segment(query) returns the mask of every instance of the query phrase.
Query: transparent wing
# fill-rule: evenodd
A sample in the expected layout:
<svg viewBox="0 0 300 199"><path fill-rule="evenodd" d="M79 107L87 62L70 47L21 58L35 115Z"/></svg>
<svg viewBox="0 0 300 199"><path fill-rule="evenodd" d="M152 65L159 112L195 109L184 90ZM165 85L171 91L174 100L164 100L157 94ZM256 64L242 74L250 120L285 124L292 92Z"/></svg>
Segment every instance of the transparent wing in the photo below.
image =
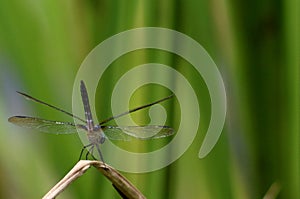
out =
<svg viewBox="0 0 300 199"><path fill-rule="evenodd" d="M153 125L149 125L151 126L106 126L102 127L103 130L108 139L115 140L123 140L127 141L131 139L133 137L135 138L144 140L161 138L173 135L174 131L171 127L165 126Z"/></svg>
<svg viewBox="0 0 300 199"><path fill-rule="evenodd" d="M62 122L46 120L38 118L23 116L13 116L8 119L8 121L14 124L19 126L34 129L43 132L54 134L68 134L75 133L77 132L76 127L77 126L71 123ZM78 125L77 127L82 128L82 127Z"/></svg>

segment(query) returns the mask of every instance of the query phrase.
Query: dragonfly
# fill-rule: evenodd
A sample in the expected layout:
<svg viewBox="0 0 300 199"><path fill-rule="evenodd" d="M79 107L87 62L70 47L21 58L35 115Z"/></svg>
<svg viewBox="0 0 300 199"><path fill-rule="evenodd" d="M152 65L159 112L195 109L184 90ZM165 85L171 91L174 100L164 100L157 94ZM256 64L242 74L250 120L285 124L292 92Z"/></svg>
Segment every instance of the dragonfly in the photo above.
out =
<svg viewBox="0 0 300 199"><path fill-rule="evenodd" d="M68 115L82 122L84 124L75 124L68 122L55 121L43 119L35 117L25 116L13 116L8 119L8 121L16 125L37 130L41 132L56 134L69 134L76 133L77 131L86 133L89 143L88 145L83 146L80 153L79 160L80 160L84 151L87 150L86 157L87 160L89 153L95 160L93 153L95 147L103 163L104 159L99 146L104 143L106 139L115 140L122 140L127 141L133 138L131 137L143 140L147 140L167 137L173 135L174 131L172 127L161 125L135 126L118 126L106 125L106 123L115 119L134 112L151 106L160 103L173 97L172 95L166 97L148 104L140 106L115 116L110 117L102 121L98 124L94 124L87 91L84 81L81 79L80 88L81 95L85 116L85 120L69 112L33 97L27 94L16 91L21 95L25 97L25 98L49 107Z"/></svg>

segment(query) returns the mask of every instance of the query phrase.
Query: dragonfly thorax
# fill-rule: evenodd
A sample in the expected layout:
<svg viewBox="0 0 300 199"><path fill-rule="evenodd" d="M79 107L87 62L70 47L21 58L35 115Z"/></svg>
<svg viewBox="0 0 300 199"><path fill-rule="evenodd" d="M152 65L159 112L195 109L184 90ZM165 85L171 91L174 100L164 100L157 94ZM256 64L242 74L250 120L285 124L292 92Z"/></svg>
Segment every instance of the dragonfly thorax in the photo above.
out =
<svg viewBox="0 0 300 199"><path fill-rule="evenodd" d="M93 130L87 133L88 138L90 143L97 144L102 144L104 143L106 138L104 133L101 127L102 126L97 125L95 126L94 126Z"/></svg>

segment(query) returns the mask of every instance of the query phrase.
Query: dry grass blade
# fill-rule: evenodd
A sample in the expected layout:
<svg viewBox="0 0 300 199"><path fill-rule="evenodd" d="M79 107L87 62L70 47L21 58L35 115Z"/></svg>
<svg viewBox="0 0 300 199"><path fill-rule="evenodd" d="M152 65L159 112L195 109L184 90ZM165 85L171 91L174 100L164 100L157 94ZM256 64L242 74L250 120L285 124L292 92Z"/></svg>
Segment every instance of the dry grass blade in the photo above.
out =
<svg viewBox="0 0 300 199"><path fill-rule="evenodd" d="M98 161L80 160L70 171L67 175L52 188L43 198L44 199L52 199L56 197L68 186L74 181L78 178L85 173L86 170L92 166L93 166L98 170L107 178L110 180L119 193L123 198L134 199L145 199L145 196L133 185L123 176L116 170L110 166Z"/></svg>

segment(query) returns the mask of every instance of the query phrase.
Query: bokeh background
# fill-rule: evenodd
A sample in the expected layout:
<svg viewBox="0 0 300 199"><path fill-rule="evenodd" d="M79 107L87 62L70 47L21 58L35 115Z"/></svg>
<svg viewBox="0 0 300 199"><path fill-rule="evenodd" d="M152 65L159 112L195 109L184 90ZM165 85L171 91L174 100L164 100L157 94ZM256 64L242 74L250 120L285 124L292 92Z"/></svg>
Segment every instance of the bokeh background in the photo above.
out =
<svg viewBox="0 0 300 199"><path fill-rule="evenodd" d="M201 44L211 56L219 68L225 81L228 100L228 111L224 130L217 144L211 153L203 159L198 159L197 155L210 119L210 103L205 84L195 73L192 67L177 57L164 52L153 52L149 50L142 50L128 55L115 62L99 85L97 109L103 118L110 116L109 103L112 88L117 79L129 69L139 64L151 62L160 62L173 66L190 80L201 102L201 126L197 137L183 156L171 165L158 171L142 174L123 173L149 198L269 198L300 198L299 107L299 0L275 1L253 1L249 2L235 1L122 1L118 0L92 1L49 0L35 1L12 1L0 1L0 198L40 198L76 163L82 144L77 134L55 136L17 127L7 122L7 118L13 115L28 115L64 121L73 121L69 117L50 109L26 100L14 91L23 91L67 110L71 111L73 82L77 71L85 57L96 45L113 35L132 28L151 26L170 28L186 34ZM59 198L120 198L109 182L93 168L62 193ZM151 93L168 93L161 88L156 86L149 86L132 97L132 105L150 102L162 95L151 96ZM170 103L165 103L172 117L168 118L168 123L175 126L180 113Z"/></svg>

